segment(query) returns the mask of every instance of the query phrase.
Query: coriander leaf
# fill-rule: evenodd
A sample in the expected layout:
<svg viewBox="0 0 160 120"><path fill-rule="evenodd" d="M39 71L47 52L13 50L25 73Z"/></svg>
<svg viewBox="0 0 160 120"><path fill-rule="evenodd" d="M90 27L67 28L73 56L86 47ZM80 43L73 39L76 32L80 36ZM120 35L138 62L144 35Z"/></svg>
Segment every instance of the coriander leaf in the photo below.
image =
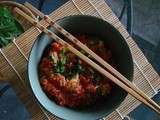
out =
<svg viewBox="0 0 160 120"><path fill-rule="evenodd" d="M65 68L64 64L60 61L58 61L58 62L55 68L57 68L54 70L58 73L59 73L63 74L65 70Z"/></svg>
<svg viewBox="0 0 160 120"><path fill-rule="evenodd" d="M65 72L65 66L67 59L66 55L65 57L66 50L67 49L63 48L60 53L60 59L57 63L56 68L55 66L55 71L58 73L64 74Z"/></svg>
<svg viewBox="0 0 160 120"><path fill-rule="evenodd" d="M50 58L53 63L56 64L56 59L54 55L52 54L51 54Z"/></svg>
<svg viewBox="0 0 160 120"><path fill-rule="evenodd" d="M13 38L18 36L19 35L23 32L23 30L20 24L15 20L10 11L8 8L9 7L1 6L0 4L0 47L6 46L9 42L10 43Z"/></svg>

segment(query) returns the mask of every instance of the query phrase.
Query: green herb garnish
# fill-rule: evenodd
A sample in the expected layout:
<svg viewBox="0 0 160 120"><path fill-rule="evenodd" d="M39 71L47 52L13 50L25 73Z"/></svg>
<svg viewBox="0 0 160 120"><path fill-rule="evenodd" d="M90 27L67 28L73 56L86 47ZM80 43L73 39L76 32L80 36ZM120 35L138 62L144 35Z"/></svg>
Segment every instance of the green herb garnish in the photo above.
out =
<svg viewBox="0 0 160 120"><path fill-rule="evenodd" d="M52 54L49 56L51 61L55 64L56 64L56 59L54 55Z"/></svg>
<svg viewBox="0 0 160 120"><path fill-rule="evenodd" d="M59 73L70 79L71 78L77 74L79 74L83 72L84 70L85 69L81 66L80 61L81 60L77 59L77 63L71 68L66 70L65 66L67 62L66 49L67 48L64 48L60 51L59 56L60 57L59 60L56 60L55 56L52 54L50 55L50 59L54 64L54 71L57 73Z"/></svg>
<svg viewBox="0 0 160 120"><path fill-rule="evenodd" d="M4 6L0 6L0 47L6 46L9 42L10 43L13 38L16 37L22 33L23 31L22 27L16 22L14 18L11 14L11 13L8 8Z"/></svg>
<svg viewBox="0 0 160 120"><path fill-rule="evenodd" d="M65 73L65 77L66 77L70 79L77 74L79 74L83 72L84 72L84 68L81 66L80 61L79 59L77 62L77 64L76 64L66 72Z"/></svg>
<svg viewBox="0 0 160 120"><path fill-rule="evenodd" d="M65 71L65 66L67 59L65 55L66 51L66 50L67 49L63 48L60 53L60 59L61 60L57 61L55 68L55 72L57 73L61 73L62 75ZM54 62L55 60L54 56L51 56L53 60Z"/></svg>
<svg viewBox="0 0 160 120"><path fill-rule="evenodd" d="M56 66L55 69L56 72L59 73L63 74L65 72L65 68L64 64L60 61L58 61Z"/></svg>
<svg viewBox="0 0 160 120"><path fill-rule="evenodd" d="M61 64L65 65L67 60L67 57L65 56L66 50L67 49L63 48L60 53L61 60L60 58L60 60Z"/></svg>

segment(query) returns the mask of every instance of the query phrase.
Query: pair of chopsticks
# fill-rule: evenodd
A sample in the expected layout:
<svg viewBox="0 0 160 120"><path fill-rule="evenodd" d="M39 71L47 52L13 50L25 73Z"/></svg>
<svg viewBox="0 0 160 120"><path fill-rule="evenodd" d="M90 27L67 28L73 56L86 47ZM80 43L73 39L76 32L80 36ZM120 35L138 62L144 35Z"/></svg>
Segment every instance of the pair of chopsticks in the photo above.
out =
<svg viewBox="0 0 160 120"><path fill-rule="evenodd" d="M83 60L95 69L108 78L113 82L122 88L137 99L155 111L159 114L160 114L160 106L157 104L151 99L143 92L134 85L126 78L120 73L105 61L100 57L97 55L86 46L82 43L76 38L68 32L65 30L59 25L53 21L47 16L42 13L31 5L32 4L26 3L25 4L26 8L27 7L33 12L42 18L49 24L66 37L72 42L82 49L91 56L104 67L106 68L106 70L91 60L76 49L59 37L54 33L46 28L38 22L33 19L22 11L20 9L16 8L13 10L25 18L29 21L37 28L47 34L57 42L58 42L66 47L73 53Z"/></svg>

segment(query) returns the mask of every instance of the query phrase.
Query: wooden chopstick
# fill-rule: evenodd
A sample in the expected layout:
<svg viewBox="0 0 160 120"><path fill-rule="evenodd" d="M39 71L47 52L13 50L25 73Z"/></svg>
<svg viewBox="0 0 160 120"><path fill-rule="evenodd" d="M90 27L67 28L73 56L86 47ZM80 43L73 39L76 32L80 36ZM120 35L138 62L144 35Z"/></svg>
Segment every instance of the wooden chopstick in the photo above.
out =
<svg viewBox="0 0 160 120"><path fill-rule="evenodd" d="M76 55L87 63L95 69L99 71L102 74L111 80L116 84L118 85L130 94L136 98L140 101L142 102L154 110L158 113L160 114L160 109L158 108L157 108L151 104L145 99L137 93L132 89L119 80L107 71L95 63L91 60L76 49L57 36L57 35L52 32L44 27L39 23L26 14L24 12L17 8L13 9L22 16L24 17L38 28L42 31L49 35L52 38L56 41L68 48L68 49Z"/></svg>
<svg viewBox="0 0 160 120"><path fill-rule="evenodd" d="M60 26L47 16L45 15L33 6L27 2L25 4L26 8L27 7L33 12L37 15L40 16L40 17L45 19L48 23L49 24L65 36L72 42L82 49L87 53L90 55L98 62L103 66L111 73L116 77L119 79L129 87L132 89L136 90L134 91L136 92L144 98L153 105L157 108L160 109L160 106L159 106L143 92L138 88L130 82L128 82L129 80L120 73L109 64L96 54L92 51L85 45L82 43L75 37Z"/></svg>

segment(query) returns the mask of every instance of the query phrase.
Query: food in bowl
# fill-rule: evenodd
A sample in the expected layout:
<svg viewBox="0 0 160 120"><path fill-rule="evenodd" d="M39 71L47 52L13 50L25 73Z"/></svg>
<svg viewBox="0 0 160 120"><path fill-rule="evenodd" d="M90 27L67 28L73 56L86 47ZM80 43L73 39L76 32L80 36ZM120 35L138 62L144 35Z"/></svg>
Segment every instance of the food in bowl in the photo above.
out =
<svg viewBox="0 0 160 120"><path fill-rule="evenodd" d="M75 108L83 106L88 106L100 101L108 96L111 92L114 85L112 82L91 67L86 63L80 59L66 48L60 44L56 42L53 42L45 51L39 64L39 76L41 83L41 85L43 89L49 98L55 101L59 105L68 107ZM78 35L77 37L82 43L86 45L93 51L101 57L115 68L116 68L116 65L111 52L109 48L106 47L103 41L94 39L94 40L89 38L88 36L82 35ZM79 49L80 52L87 55L83 50ZM87 56L93 60L91 56Z"/></svg>
<svg viewBox="0 0 160 120"><path fill-rule="evenodd" d="M105 97L107 98L102 97L101 99L95 101L95 104L81 108L71 108L63 106L56 104L55 100L51 97L49 98L44 90L42 86L42 77L40 80L40 73L39 75L40 69L37 68L39 68L43 58L47 56L47 52L51 46L53 39L52 39L47 35L43 33L42 33L35 42L30 53L29 61L28 66L28 72L29 82L31 86L33 92L35 96L41 105L52 114L56 116L61 119L70 120L94 120L101 119L106 116L113 112L124 100L128 93L118 86L111 83L111 89L110 93ZM97 39L98 40L102 40L108 50L112 52L112 56L111 57L116 64L115 66L118 71L131 81L132 81L133 75L133 62L131 54L128 46L125 40L117 30L113 26L108 23L107 22L95 17L83 15L75 15L71 16L68 16L58 20L57 23L70 33L74 35L86 35L86 38L90 40L94 40L93 38ZM55 29L50 28L55 34L60 35ZM107 52L104 54L108 54ZM94 72L98 73L97 71Z"/></svg>

